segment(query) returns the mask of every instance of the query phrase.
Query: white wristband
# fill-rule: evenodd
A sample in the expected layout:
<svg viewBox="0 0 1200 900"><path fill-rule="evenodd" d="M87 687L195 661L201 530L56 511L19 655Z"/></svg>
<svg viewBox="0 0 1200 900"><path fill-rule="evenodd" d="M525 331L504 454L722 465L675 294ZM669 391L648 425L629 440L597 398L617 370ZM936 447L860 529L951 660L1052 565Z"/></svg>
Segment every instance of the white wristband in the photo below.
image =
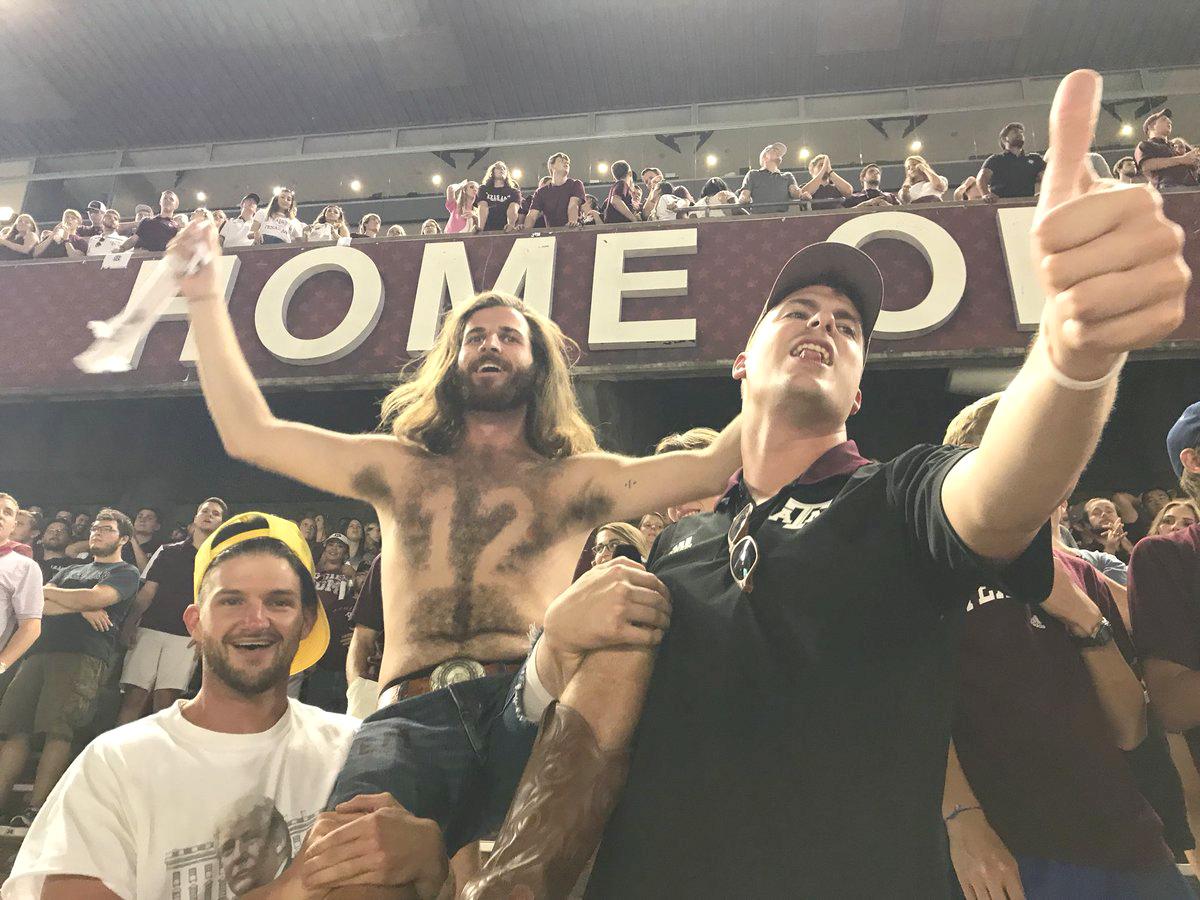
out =
<svg viewBox="0 0 1200 900"><path fill-rule="evenodd" d="M537 671L536 656L536 643L534 649L530 654L525 666L525 674L521 706L526 717L533 722L539 722L545 710L555 698L545 687L541 680Z"/></svg>
<svg viewBox="0 0 1200 900"><path fill-rule="evenodd" d="M1048 343L1042 341L1049 374L1053 382L1064 389L1081 392L1085 392L1095 390L1105 386L1118 377L1128 357L1128 352L1121 353L1110 371L1099 378L1089 381L1082 381L1071 378L1063 373L1055 364L1051 355Z"/></svg>

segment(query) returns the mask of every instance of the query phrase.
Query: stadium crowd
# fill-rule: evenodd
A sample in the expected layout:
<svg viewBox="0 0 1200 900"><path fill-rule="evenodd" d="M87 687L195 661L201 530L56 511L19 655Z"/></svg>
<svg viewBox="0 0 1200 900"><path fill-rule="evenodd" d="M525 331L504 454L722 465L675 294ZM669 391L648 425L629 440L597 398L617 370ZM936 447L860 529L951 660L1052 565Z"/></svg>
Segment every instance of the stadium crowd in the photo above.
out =
<svg viewBox="0 0 1200 900"><path fill-rule="evenodd" d="M1037 193L1045 163L1042 154L1025 150L1025 128L1019 121L1005 124L998 136L1001 151L986 158L977 172L953 188L922 155L905 158L903 183L890 191L882 186L883 168L876 163L861 167L853 183L836 171L827 153L811 156L803 178L781 168L788 148L781 142L770 143L759 155L759 167L748 171L735 190L720 176L707 179L696 198L684 184L672 184L658 167L635 168L623 159L609 166L613 182L606 197L588 194L582 181L571 177L571 158L558 151L547 159L547 171L533 191L523 190L504 161L490 164L481 181L463 180L445 187L446 222L427 218L419 227L419 235L493 232L753 214L776 215L808 209L879 208L953 200L963 202L1032 197ZM248 193L233 211L200 207L185 215L174 190L161 193L157 214L150 205L138 204L130 221L98 199L89 203L85 215L74 209L64 210L59 224L42 229L30 214L20 213L0 233L0 260L81 258L131 250L160 252L189 220L213 220L225 249L266 244L343 241L400 237L408 234L402 224L385 225L379 215L368 211L353 227L338 204L327 204L310 224L298 218L296 190L283 186L265 204L260 194ZM1092 164L1104 178L1111 175L1126 183L1149 181L1162 191L1200 187L1200 151L1172 133L1171 109L1152 112L1143 123L1144 140L1110 170L1102 155L1091 153Z"/></svg>
<svg viewBox="0 0 1200 900"><path fill-rule="evenodd" d="M1200 826L1200 618L1193 607L1200 548L1200 402L1186 409L1164 439L1177 484L1077 495L1076 483L1097 444L1128 349L1158 342L1180 325L1189 280L1180 235L1148 190L1088 193L1084 146L1064 127L1098 105L1094 72L1065 79L1050 124L1061 145L1050 166L1023 148L1023 129L1014 122L964 194L1030 197L1047 174L1033 241L1048 299L1043 326L1011 387L967 406L938 434L889 461L868 460L846 433L883 295L883 277L869 257L847 244L813 243L786 261L732 370L742 385L742 414L725 428L666 436L646 458L602 453L572 394L565 340L549 318L496 291L450 311L422 365L384 399L380 433L349 436L275 418L241 353L210 264L180 284L192 317L207 407L229 456L368 504L376 514L332 522L316 511L292 521L207 496L187 523L166 522L156 508L54 511L0 493L0 803L8 804L40 738L34 783L11 822L29 831L4 898L230 893L248 897L566 897L604 834L586 890L591 897L943 896L950 887L967 897L1190 897L1175 862L1194 858ZM777 212L794 201L884 206L940 200L950 186L924 159L910 159L898 194L881 191L878 165L863 168L857 190L818 156L804 185L778 168L786 148L772 143L735 194L725 186L693 202L650 171L615 162L608 201L590 202L560 153L527 207L498 162L485 180L446 191L451 233L728 212ZM338 209L307 228L295 222L295 194L280 191L261 218L251 194L236 221L249 241L351 238ZM1134 167L1160 184L1197 157L1138 148ZM142 234L173 233L174 198L160 211L120 245L150 249ZM1134 277L1117 304L1094 285L1115 266ZM185 225L178 253L204 241L218 254L214 228ZM1146 144L1166 140L1169 110L1146 119ZM492 859L480 870L478 840L498 831Z"/></svg>

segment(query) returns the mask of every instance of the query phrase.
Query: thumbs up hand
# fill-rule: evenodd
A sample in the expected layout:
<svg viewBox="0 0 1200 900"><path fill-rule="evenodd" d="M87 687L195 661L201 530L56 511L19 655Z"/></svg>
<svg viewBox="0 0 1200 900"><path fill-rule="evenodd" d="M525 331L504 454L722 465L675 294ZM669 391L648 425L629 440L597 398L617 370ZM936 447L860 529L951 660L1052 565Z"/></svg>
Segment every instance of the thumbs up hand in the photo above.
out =
<svg viewBox="0 0 1200 900"><path fill-rule="evenodd" d="M1085 382L1100 378L1113 369L1121 352L1151 346L1171 334L1183 321L1185 295L1192 275L1182 256L1183 231L1163 215L1161 196L1151 187L1097 179L1087 157L1096 126L1102 83L1098 73L1079 69L1061 81L1050 112L1047 163L1031 236L1034 265L1047 298L1040 329L1054 365L1067 377Z"/></svg>

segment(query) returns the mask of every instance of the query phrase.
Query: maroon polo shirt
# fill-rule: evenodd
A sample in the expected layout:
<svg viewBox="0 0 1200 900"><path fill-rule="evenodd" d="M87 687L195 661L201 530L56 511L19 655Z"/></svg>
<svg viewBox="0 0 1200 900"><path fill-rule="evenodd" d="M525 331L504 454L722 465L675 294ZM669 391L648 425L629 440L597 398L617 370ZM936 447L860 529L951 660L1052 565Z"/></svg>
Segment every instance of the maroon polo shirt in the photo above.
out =
<svg viewBox="0 0 1200 900"><path fill-rule="evenodd" d="M983 585L967 607L959 659L959 678L953 737L961 765L992 827L1011 852L1071 864L1117 869L1138 869L1173 861L1159 819L1138 788L1124 753L1114 742L1088 670L1066 627L1035 605ZM1122 651L1132 656L1132 646L1108 588L1089 563L1056 548L1054 555L1110 622Z"/></svg>
<svg viewBox="0 0 1200 900"><path fill-rule="evenodd" d="M144 577L144 582L154 582L158 585L154 599L140 620L140 627L180 636L187 636L188 632L182 618L183 612L194 601L194 570L197 551L190 537L182 542L161 545L148 562Z"/></svg>
<svg viewBox="0 0 1200 900"><path fill-rule="evenodd" d="M1155 159L1172 158L1178 155L1165 138L1152 138L1140 142L1135 149L1134 158L1137 171L1146 176L1157 188L1172 187L1195 187L1199 184L1195 167L1190 166L1172 166L1152 172L1143 173L1142 166L1145 159Z"/></svg>
<svg viewBox="0 0 1200 900"><path fill-rule="evenodd" d="M1142 659L1156 658L1176 663L1193 670L1200 670L1200 524L1168 534L1148 537L1135 544L1128 571L1128 595L1133 629L1139 654ZM1200 727L1184 732L1193 760L1200 769Z"/></svg>
<svg viewBox="0 0 1200 900"><path fill-rule="evenodd" d="M160 215L144 219L136 228L139 249L155 252L165 251L168 244L175 236L179 229L177 224L169 217Z"/></svg>
<svg viewBox="0 0 1200 900"><path fill-rule="evenodd" d="M547 227L558 227L567 225L569 203L572 198L577 198L581 207L586 197L584 186L580 180L568 178L562 185L549 184L540 188L534 193L530 209L541 211Z"/></svg>

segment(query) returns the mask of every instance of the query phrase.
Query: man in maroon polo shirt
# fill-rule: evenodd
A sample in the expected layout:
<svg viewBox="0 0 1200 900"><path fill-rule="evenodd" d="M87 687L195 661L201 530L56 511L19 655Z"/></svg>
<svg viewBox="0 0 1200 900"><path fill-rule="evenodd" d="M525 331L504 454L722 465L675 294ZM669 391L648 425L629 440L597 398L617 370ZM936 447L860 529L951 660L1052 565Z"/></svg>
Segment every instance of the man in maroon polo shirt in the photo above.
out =
<svg viewBox="0 0 1200 900"><path fill-rule="evenodd" d="M955 874L965 897L1051 898L1073 896L1186 897L1158 816L1146 795L1153 794L1174 826L1171 843L1181 850L1192 848L1181 791L1161 729L1149 733L1142 686L1131 666L1133 647L1109 590L1093 567L1054 541L1055 580L1049 597L1037 604L982 584L968 603L959 655L956 705L942 810ZM1000 394L968 407L948 426L946 443L978 447ZM1058 535L1062 506L1051 517L1051 534ZM1166 776L1175 778L1165 791L1157 788Z"/></svg>
<svg viewBox="0 0 1200 900"><path fill-rule="evenodd" d="M525 221L525 228L534 228L540 212L547 227L578 226L579 212L586 196L583 184L580 180L569 178L571 160L566 153L556 152L549 157L547 164L551 179L550 184L539 187L534 194Z"/></svg>
<svg viewBox="0 0 1200 900"><path fill-rule="evenodd" d="M1129 601L1137 647L1145 663L1145 677L1153 706L1170 732L1183 732L1195 763L1200 770L1200 523L1167 535L1147 537L1136 545L1129 566ZM1167 445L1171 463L1185 491L1194 499L1200 499L1200 402L1187 408L1168 434Z"/></svg>
<svg viewBox="0 0 1200 900"><path fill-rule="evenodd" d="M145 218L137 224L135 232L121 247L122 251L135 248L152 252L163 252L178 232L179 226L173 218L179 204L178 196L172 190L165 190L160 197L160 215Z"/></svg>
<svg viewBox="0 0 1200 900"><path fill-rule="evenodd" d="M220 498L210 497L200 504L194 517L192 537L180 542L160 546L151 558L143 575L143 583L122 629L123 642L129 647L121 677L124 695L117 724L125 724L141 717L152 694L152 711L158 712L171 706L189 686L196 662L196 652L183 619L183 611L194 602L194 563L198 549L226 517L227 506Z"/></svg>
<svg viewBox="0 0 1200 900"><path fill-rule="evenodd" d="M1172 112L1168 107L1147 117L1143 125L1144 140L1138 144L1134 154L1136 169L1160 190L1178 188L1194 188L1200 184L1197 179L1196 168L1200 161L1200 149L1195 149L1183 154L1177 154L1169 141L1172 129Z"/></svg>

